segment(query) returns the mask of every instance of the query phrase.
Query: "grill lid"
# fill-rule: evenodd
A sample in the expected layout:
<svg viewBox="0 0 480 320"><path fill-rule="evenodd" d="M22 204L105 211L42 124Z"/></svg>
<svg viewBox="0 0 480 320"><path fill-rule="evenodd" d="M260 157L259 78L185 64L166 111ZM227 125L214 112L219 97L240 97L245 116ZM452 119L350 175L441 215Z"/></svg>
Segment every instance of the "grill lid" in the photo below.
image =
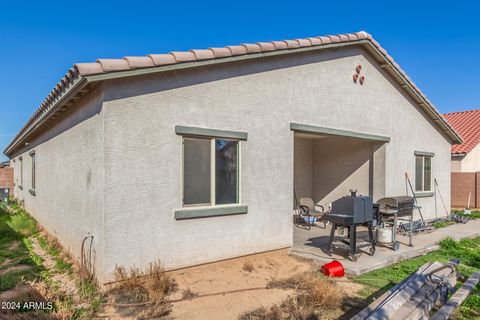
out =
<svg viewBox="0 0 480 320"><path fill-rule="evenodd" d="M394 197L389 197L383 198L377 201L377 202L380 206L391 207L389 208L409 207L413 207L414 203L414 198L410 196L392 196Z"/></svg>

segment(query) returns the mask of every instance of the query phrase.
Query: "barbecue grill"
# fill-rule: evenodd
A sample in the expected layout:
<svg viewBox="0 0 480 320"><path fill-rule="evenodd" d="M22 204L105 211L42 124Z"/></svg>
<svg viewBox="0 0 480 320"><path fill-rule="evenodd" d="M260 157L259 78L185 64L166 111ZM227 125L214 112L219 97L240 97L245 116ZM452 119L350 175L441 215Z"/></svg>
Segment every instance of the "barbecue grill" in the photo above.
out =
<svg viewBox="0 0 480 320"><path fill-rule="evenodd" d="M410 196L395 196L393 197L389 197L383 198L377 201L377 203L379 206L379 210L382 212L396 211L398 217L408 216L412 214L414 209L414 198Z"/></svg>
<svg viewBox="0 0 480 320"><path fill-rule="evenodd" d="M352 191L350 196L345 196L332 202L332 206L331 213L327 215L327 219L331 222L341 225L362 224L373 220L373 204L372 197L368 196L357 196L355 191Z"/></svg>
<svg viewBox="0 0 480 320"><path fill-rule="evenodd" d="M367 224L369 233L370 251L371 255L373 255L375 251L375 240L373 236L372 222L373 220L373 201L371 196L356 196L356 190L350 190L351 194L349 196L345 196L332 202L332 208L330 213L325 216L325 219L332 223L332 227L328 247L328 254L332 255L332 246L334 239L335 232L337 227L348 227L349 231L349 254L348 258L353 261L357 261L356 230L356 226L360 224Z"/></svg>
<svg viewBox="0 0 480 320"><path fill-rule="evenodd" d="M394 196L383 198L377 201L379 213L378 225L382 228L392 228L392 237L390 245L395 251L399 251L399 243L396 239L396 236L399 220L405 221L409 221L411 227L413 220L413 212L416 207L414 197L408 196ZM412 241L412 232L408 232L409 238L409 246L413 246Z"/></svg>

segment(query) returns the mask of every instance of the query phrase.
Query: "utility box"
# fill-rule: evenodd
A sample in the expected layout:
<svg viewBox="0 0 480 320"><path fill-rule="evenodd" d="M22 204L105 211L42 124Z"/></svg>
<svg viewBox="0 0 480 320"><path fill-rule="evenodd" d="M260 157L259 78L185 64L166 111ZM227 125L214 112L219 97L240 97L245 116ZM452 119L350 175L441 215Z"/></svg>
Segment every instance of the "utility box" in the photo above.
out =
<svg viewBox="0 0 480 320"><path fill-rule="evenodd" d="M3 202L8 200L10 193L10 189L8 188L0 188L0 201L2 201Z"/></svg>

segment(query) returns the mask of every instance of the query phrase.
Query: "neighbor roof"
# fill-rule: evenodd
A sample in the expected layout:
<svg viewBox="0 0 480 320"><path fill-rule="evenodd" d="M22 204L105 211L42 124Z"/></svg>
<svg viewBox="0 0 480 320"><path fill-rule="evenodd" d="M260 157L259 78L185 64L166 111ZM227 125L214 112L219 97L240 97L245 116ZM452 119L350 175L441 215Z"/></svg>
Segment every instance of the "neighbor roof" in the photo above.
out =
<svg viewBox="0 0 480 320"><path fill-rule="evenodd" d="M57 117L83 95L92 89L95 83L108 79L160 72L176 69L196 67L218 63L223 63L247 59L253 59L301 52L343 47L355 45L362 46L370 52L377 60L382 68L389 72L396 80L414 99L420 108L426 112L434 122L449 138L452 143L462 143L461 139L434 106L386 51L367 33L362 31L355 33L313 37L300 39L264 42L237 45L218 48L198 49L182 52L172 52L165 54L152 54L145 56L128 56L121 59L99 59L95 62L75 64L54 88L3 152L9 156L13 155L14 151L28 142L28 137L40 128L47 126Z"/></svg>
<svg viewBox="0 0 480 320"><path fill-rule="evenodd" d="M463 140L463 144L453 145L452 148L452 154L467 154L480 143L480 110L468 110L470 111L454 112L445 114L445 117L452 127L459 133Z"/></svg>

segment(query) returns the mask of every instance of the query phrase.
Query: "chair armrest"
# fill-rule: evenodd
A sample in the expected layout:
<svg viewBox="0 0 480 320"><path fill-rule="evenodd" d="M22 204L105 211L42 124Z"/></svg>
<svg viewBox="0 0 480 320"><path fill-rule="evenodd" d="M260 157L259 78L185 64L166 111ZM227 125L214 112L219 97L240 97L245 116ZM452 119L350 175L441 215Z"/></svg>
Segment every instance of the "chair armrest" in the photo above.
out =
<svg viewBox="0 0 480 320"><path fill-rule="evenodd" d="M308 206L302 205L299 206L300 211L301 215L302 213L308 215L310 214Z"/></svg>

